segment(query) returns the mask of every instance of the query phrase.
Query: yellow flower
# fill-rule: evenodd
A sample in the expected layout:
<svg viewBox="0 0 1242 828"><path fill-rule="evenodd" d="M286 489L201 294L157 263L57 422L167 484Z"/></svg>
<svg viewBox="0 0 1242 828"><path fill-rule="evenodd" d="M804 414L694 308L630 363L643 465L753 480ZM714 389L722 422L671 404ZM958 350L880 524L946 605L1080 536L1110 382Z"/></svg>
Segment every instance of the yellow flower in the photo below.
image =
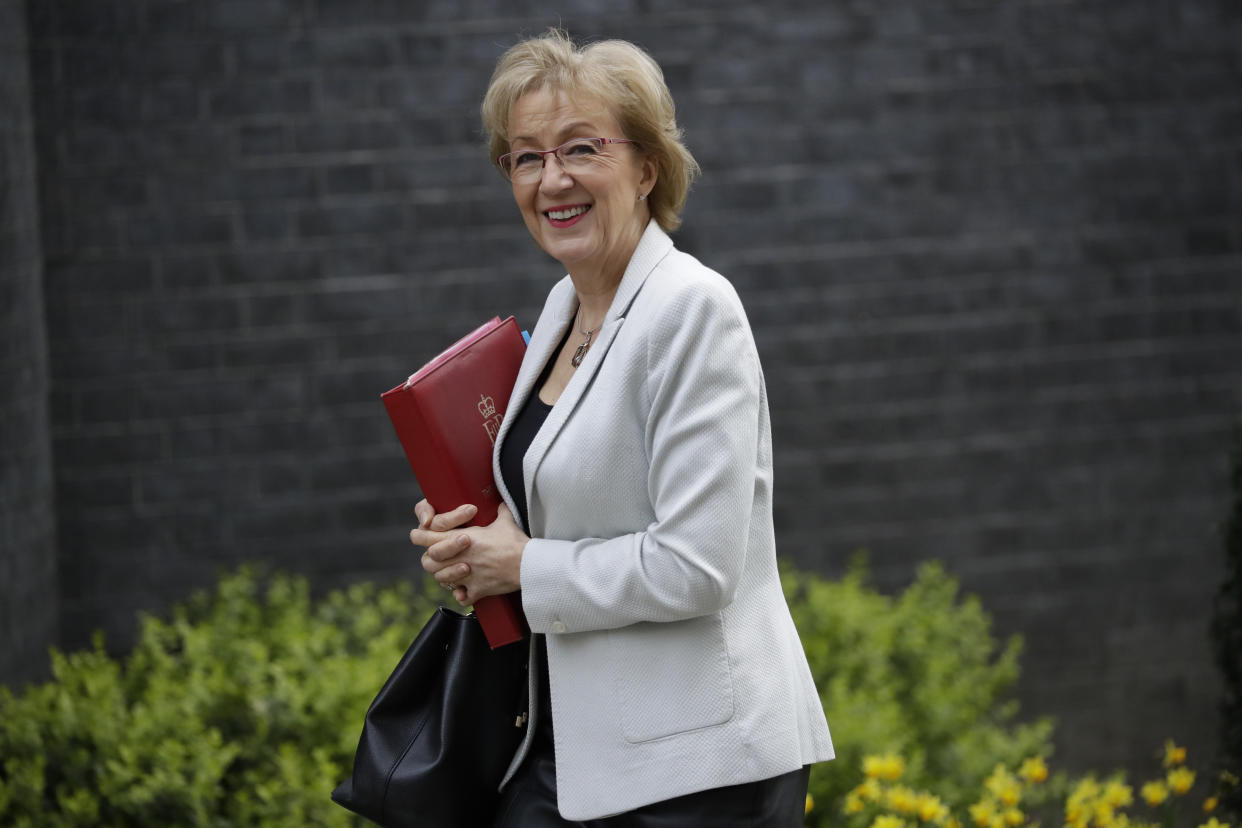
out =
<svg viewBox="0 0 1242 828"><path fill-rule="evenodd" d="M898 817L891 815L878 815L871 825L871 828L905 828L905 822Z"/></svg>
<svg viewBox="0 0 1242 828"><path fill-rule="evenodd" d="M808 792L805 798L804 811L804 815L810 813L813 809L814 805L814 801L812 795ZM847 804L848 802L848 795L847 797Z"/></svg>
<svg viewBox="0 0 1242 828"><path fill-rule="evenodd" d="M1130 805L1133 801L1132 790L1131 786L1125 784L1119 780L1110 780L1104 788L1101 796L1106 803L1114 808L1121 808Z"/></svg>
<svg viewBox="0 0 1242 828"><path fill-rule="evenodd" d="M1214 811L1218 804L1218 798L1214 796L1206 798L1203 804L1203 810L1208 813Z"/></svg>
<svg viewBox="0 0 1242 828"><path fill-rule="evenodd" d="M1192 787L1195 777L1195 772L1185 767L1178 767L1168 772L1166 777L1167 783L1172 792L1178 795L1184 795Z"/></svg>
<svg viewBox="0 0 1242 828"><path fill-rule="evenodd" d="M942 822L949 816L949 810L937 796L929 793L921 793L917 795L916 808L919 819L924 822Z"/></svg>
<svg viewBox="0 0 1242 828"><path fill-rule="evenodd" d="M864 757L863 764L864 773L868 778L895 781L901 777L905 769L905 760L896 754L886 754L879 756L872 755Z"/></svg>
<svg viewBox="0 0 1242 828"><path fill-rule="evenodd" d="M1184 763L1186 759L1186 748L1177 746L1171 739L1165 741L1163 763L1164 767L1172 767L1180 765Z"/></svg>
<svg viewBox="0 0 1242 828"><path fill-rule="evenodd" d="M1101 827L1113 825L1115 814L1115 810L1114 806L1104 799L1098 799L1092 804L1091 811L1094 824Z"/></svg>
<svg viewBox="0 0 1242 828"><path fill-rule="evenodd" d="M1021 810L1012 807L1005 810L1002 815L1005 825L1015 828L1023 824L1025 820L1025 816Z"/></svg>
<svg viewBox="0 0 1242 828"><path fill-rule="evenodd" d="M1154 807L1161 804L1167 799L1169 792L1167 787L1163 781L1151 781L1143 785L1140 790L1140 794L1148 805Z"/></svg>
<svg viewBox="0 0 1242 828"><path fill-rule="evenodd" d="M1216 817L1212 817L1205 823L1199 826L1199 828L1230 828L1229 823L1221 823Z"/></svg>
<svg viewBox="0 0 1242 828"><path fill-rule="evenodd" d="M883 795L883 788L875 778L867 778L854 789L865 801L878 802Z"/></svg>
<svg viewBox="0 0 1242 828"><path fill-rule="evenodd" d="M1025 760L1020 767L1018 773L1021 777L1029 782L1036 783L1040 783L1046 780L1048 776L1048 770L1042 757L1033 757Z"/></svg>
<svg viewBox="0 0 1242 828"><path fill-rule="evenodd" d="M990 800L985 800L980 801L969 807L968 811L974 823L981 828L987 828L998 814L994 805Z"/></svg>
<svg viewBox="0 0 1242 828"><path fill-rule="evenodd" d="M843 809L846 814L855 814L860 812L864 809L865 804L861 796L855 791L850 791L845 798ZM807 814L813 806L813 802L808 794Z"/></svg>
<svg viewBox="0 0 1242 828"><path fill-rule="evenodd" d="M963 828L960 822L957 818L950 816L945 824L945 828Z"/></svg>
<svg viewBox="0 0 1242 828"><path fill-rule="evenodd" d="M1077 804L1081 804L1098 797L1101 793L1100 784L1090 777L1081 780L1069 796L1069 802Z"/></svg>
<svg viewBox="0 0 1242 828"><path fill-rule="evenodd" d="M887 792L886 801L889 808L904 815L912 815L918 810L918 795L910 788L903 786L894 786Z"/></svg>
<svg viewBox="0 0 1242 828"><path fill-rule="evenodd" d="M997 765L993 772L984 783L986 789L1004 805L1008 807L1016 805L1021 796L1021 785L1017 778L1002 765Z"/></svg>

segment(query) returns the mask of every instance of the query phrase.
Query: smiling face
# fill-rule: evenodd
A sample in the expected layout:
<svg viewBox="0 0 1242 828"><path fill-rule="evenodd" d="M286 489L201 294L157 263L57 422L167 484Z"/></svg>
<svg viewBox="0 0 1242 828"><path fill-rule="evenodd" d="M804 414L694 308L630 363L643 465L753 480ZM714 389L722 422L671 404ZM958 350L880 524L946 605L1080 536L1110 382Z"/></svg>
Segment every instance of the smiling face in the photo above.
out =
<svg viewBox="0 0 1242 828"><path fill-rule="evenodd" d="M576 277L619 281L650 217L647 205L637 197L648 194L655 182L657 164L632 144L604 145L571 175L553 154L546 155L541 174L536 180L512 182L515 200L536 243ZM572 96L563 91L541 89L522 96L512 108L509 119L510 151L552 149L576 138L625 138L617 121L602 102L582 96Z"/></svg>

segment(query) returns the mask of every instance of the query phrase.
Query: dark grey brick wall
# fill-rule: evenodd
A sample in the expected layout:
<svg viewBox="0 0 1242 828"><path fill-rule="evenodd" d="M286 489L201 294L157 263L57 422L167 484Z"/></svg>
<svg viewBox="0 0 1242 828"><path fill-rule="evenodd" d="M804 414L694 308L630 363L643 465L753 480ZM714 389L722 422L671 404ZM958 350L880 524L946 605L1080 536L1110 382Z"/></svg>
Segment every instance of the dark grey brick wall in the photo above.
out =
<svg viewBox="0 0 1242 828"><path fill-rule="evenodd" d="M1217 683L1207 639L1208 602L1220 573L1216 524L1225 510L1229 432L1242 410L1242 21L1232 0L938 0L889 3L579 3L560 16L528 3L407 3L384 0L42 1L31 6L32 60L42 183L65 641L75 645L100 626L119 644L132 632L131 608L158 609L237 561L257 558L313 574L321 584L417 572L405 535L416 491L376 396L449 340L494 312L531 324L558 267L536 251L479 145L476 109L496 55L518 35L561 21L579 37L622 36L644 44L663 64L705 176L692 195L679 243L733 279L748 306L767 370L776 428L781 549L805 566L836 574L858 547L869 549L877 584L896 590L925 558L942 558L995 616L998 633L1025 635L1024 709L1061 717L1058 761L1074 766L1140 764L1167 735L1187 740L1200 757L1212 747Z"/></svg>
<svg viewBox="0 0 1242 828"><path fill-rule="evenodd" d="M45 332L34 147L24 0L0 0L0 149L0 384L4 390L0 395L0 679L23 681L47 674L47 648L56 642L57 618L56 549L48 389L47 339Z"/></svg>

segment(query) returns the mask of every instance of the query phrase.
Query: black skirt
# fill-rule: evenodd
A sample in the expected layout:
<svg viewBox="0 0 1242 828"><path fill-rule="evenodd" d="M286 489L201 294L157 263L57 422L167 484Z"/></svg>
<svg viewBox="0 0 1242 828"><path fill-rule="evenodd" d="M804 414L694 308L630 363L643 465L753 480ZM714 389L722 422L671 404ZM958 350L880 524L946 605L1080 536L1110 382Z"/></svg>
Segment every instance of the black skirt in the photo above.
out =
<svg viewBox="0 0 1242 828"><path fill-rule="evenodd" d="M702 791L651 804L632 811L601 819L578 822L563 819L557 810L554 760L551 755L541 753L528 756L522 768L503 793L494 828L797 828L803 824L809 766L770 779Z"/></svg>

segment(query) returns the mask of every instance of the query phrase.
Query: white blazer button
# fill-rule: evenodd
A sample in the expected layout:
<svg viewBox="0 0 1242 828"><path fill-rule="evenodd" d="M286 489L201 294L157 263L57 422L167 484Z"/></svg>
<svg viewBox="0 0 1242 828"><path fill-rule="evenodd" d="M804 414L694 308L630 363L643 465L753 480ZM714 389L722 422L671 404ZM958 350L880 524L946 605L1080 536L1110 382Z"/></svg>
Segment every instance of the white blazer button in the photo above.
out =
<svg viewBox="0 0 1242 828"><path fill-rule="evenodd" d="M565 633L567 629L565 624L561 621L557 620L552 623L551 628L554 633L560 634Z"/></svg>

